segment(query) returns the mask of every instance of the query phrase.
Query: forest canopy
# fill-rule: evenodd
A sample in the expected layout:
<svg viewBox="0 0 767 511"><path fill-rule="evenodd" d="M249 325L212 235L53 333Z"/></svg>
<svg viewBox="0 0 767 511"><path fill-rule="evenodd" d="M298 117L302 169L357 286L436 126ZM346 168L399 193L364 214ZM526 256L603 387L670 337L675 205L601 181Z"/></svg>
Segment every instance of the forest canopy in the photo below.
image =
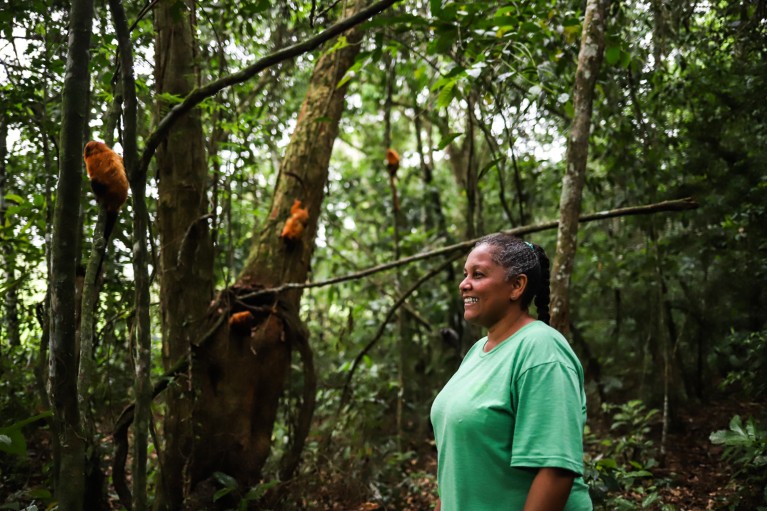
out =
<svg viewBox="0 0 767 511"><path fill-rule="evenodd" d="M543 247L553 261L552 296L559 301L552 323L565 334L585 368L589 411L586 436L586 477L597 509L756 509L767 504L767 313L767 3L763 0L683 1L560 1L346 0L342 1L38 0L7 3L0 12L0 278L0 501L0 509L432 509L436 498L435 450L428 408L482 330L465 322L458 288L465 258L475 239L490 232L511 231ZM130 192L111 233L103 229L109 214L83 152L89 140L102 141L120 155ZM711 477L683 469L700 455Z"/></svg>

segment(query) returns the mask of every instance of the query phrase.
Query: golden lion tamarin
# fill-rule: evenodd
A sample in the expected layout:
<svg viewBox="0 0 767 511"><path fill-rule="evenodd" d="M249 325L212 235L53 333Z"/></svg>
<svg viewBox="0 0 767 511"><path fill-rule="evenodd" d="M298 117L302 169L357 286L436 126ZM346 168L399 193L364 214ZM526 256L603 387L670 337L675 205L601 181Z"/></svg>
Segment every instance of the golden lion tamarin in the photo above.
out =
<svg viewBox="0 0 767 511"><path fill-rule="evenodd" d="M250 334L250 331L254 323L254 316L248 311L243 311L232 314L229 319L229 324L230 330L239 335L246 336Z"/></svg>
<svg viewBox="0 0 767 511"><path fill-rule="evenodd" d="M129 186L122 159L118 154L113 151L104 143L91 140L85 146L83 156L91 186L97 201L107 211L107 217L104 235L105 240L108 240L117 218L118 212L127 199Z"/></svg>
<svg viewBox="0 0 767 511"><path fill-rule="evenodd" d="M395 176L397 171L399 167L400 158L397 152L394 149L390 148L386 152L386 156L385 156L387 164L387 169L391 177Z"/></svg>
<svg viewBox="0 0 767 511"><path fill-rule="evenodd" d="M304 208L301 208L302 203L299 199L295 199L290 211L290 215L285 224L281 234L281 237L286 240L295 241L299 240L303 232L309 217L308 210Z"/></svg>

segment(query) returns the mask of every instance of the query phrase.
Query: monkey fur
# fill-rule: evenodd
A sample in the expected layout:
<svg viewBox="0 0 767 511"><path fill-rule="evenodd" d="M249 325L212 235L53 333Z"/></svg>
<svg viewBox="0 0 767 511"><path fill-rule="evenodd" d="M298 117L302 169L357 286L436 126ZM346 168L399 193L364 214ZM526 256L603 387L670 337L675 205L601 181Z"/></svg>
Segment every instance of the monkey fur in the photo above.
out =
<svg viewBox="0 0 767 511"><path fill-rule="evenodd" d="M293 241L297 241L300 239L309 218L308 211L307 209L301 207L302 203L299 199L295 199L290 211L290 215L285 224L280 236L286 240Z"/></svg>
<svg viewBox="0 0 767 511"><path fill-rule="evenodd" d="M83 154L88 177L97 202L106 211L106 220L104 230L104 239L107 244L116 222L119 211L127 199L129 186L122 158L104 143L92 140L86 143ZM96 275L101 275L105 249L101 254Z"/></svg>
<svg viewBox="0 0 767 511"><path fill-rule="evenodd" d="M399 203L395 180L397 171L399 167L400 159L399 154L392 148L388 148L385 157L387 165L387 169L389 176L390 186L392 190L393 206L395 211L399 211Z"/></svg>
<svg viewBox="0 0 767 511"><path fill-rule="evenodd" d="M254 316L248 311L243 311L232 314L229 319L229 326L231 331L241 336L248 336L254 323Z"/></svg>
<svg viewBox="0 0 767 511"><path fill-rule="evenodd" d="M91 140L85 146L83 156L91 186L97 201L107 211L107 219L104 236L107 241L115 224L119 210L127 199L129 186L122 159L118 154L113 151L104 143Z"/></svg>
<svg viewBox="0 0 767 511"><path fill-rule="evenodd" d="M400 158L397 152L393 148L387 149L385 158L387 163L387 169L390 175L390 176L394 177L399 167Z"/></svg>

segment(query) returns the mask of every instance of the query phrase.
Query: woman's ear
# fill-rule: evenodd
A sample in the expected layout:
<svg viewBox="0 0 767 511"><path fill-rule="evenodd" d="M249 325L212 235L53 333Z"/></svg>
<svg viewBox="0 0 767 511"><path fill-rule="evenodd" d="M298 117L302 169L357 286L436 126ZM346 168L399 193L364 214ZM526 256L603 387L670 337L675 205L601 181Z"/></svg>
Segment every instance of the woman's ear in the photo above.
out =
<svg viewBox="0 0 767 511"><path fill-rule="evenodd" d="M511 282L512 288L510 294L510 301L515 301L520 299L524 292L526 288L528 281L527 275L521 274L513 277Z"/></svg>

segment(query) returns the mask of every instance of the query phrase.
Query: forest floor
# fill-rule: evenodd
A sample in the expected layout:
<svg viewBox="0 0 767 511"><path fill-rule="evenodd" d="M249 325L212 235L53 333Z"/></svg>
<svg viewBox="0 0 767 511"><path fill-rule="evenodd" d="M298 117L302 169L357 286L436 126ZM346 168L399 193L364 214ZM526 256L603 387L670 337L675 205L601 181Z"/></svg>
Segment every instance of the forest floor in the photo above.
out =
<svg viewBox="0 0 767 511"><path fill-rule="evenodd" d="M669 478L669 484L661 493L663 497L662 501L681 511L702 511L732 509L755 510L756 506L743 502L737 487L732 481L732 467L722 460L723 448L711 443L709 437L712 432L720 430L727 430L732 416L739 415L744 419L750 416L764 419L765 409L764 403L739 402L732 400L724 400L684 411L680 416L679 427L668 434L666 463L664 467L653 470L654 476Z"/></svg>
<svg viewBox="0 0 767 511"><path fill-rule="evenodd" d="M641 509L669 511L756 511L757 504L743 500L742 485L733 483L731 466L722 460L722 447L711 444L709 437L713 431L727 430L732 416L739 415L744 419L751 416L763 421L767 419L767 403L741 402L736 399L721 399L681 411L667 437L665 462L650 469L653 475L635 490L620 494L629 505L620 509ZM302 504L295 503L290 509L334 511L431 511L434 505L436 490L436 452L431 442L417 455L402 463L396 471L400 476L390 473L386 483L380 480L375 484L364 483L368 478L343 473L330 475L321 469L306 477L296 490ZM32 462L25 470L28 474L17 473L13 479L25 480L23 486L27 489L37 486L44 487L45 480L39 467L50 463L49 456L50 447L47 434L32 441L30 445ZM27 492L14 486L0 466L0 502L10 502ZM616 433L608 431L610 425L589 424L596 438L612 438ZM652 433L652 440L656 449L660 444L660 426L656 425ZM651 492L660 497L652 504L642 507L642 502ZM595 506L598 511L613 511L613 507ZM0 509L22 509L5 505L0 504ZM120 509L114 501L114 509Z"/></svg>

